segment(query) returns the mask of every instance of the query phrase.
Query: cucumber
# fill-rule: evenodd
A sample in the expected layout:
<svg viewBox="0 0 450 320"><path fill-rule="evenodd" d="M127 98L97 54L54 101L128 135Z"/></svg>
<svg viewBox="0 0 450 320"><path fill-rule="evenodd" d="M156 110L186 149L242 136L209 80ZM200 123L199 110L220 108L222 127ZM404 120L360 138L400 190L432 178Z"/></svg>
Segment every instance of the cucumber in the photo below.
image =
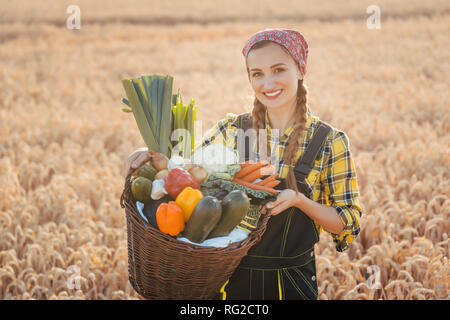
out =
<svg viewBox="0 0 450 320"><path fill-rule="evenodd" d="M196 243L200 243L204 241L208 235L215 226L220 219L222 215L222 208L219 200L212 196L206 196L200 200L195 207L194 210L185 226L185 230L183 232L183 236L191 241Z"/></svg>
<svg viewBox="0 0 450 320"><path fill-rule="evenodd" d="M209 234L207 238L212 238L216 237L227 236L244 218L248 212L250 204L249 198L243 191L239 190L232 190L228 195L223 198L222 203L222 214L221 218L217 224L214 228Z"/></svg>

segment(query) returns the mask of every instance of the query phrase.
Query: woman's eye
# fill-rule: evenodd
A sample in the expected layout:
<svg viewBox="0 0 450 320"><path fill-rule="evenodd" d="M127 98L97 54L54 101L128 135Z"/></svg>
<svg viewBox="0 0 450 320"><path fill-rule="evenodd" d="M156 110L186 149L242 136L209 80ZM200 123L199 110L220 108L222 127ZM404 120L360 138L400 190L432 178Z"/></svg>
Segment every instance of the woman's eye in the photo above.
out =
<svg viewBox="0 0 450 320"><path fill-rule="evenodd" d="M275 73L279 73L284 71L284 69L282 68L277 68L276 70L275 68ZM253 72L253 77L258 77L262 75L260 72L255 72L254 74Z"/></svg>

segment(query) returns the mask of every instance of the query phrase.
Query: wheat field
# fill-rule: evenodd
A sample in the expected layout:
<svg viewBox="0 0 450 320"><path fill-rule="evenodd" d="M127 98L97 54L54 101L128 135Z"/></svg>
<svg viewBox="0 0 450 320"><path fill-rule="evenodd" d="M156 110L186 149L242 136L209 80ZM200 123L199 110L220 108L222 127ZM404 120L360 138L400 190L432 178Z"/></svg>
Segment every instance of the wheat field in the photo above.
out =
<svg viewBox="0 0 450 320"><path fill-rule="evenodd" d="M144 144L133 117L121 111L124 92L120 79L155 73L174 75L174 88L180 88L185 99L195 98L204 131L229 112L239 113L251 110L253 99L241 50L249 35L268 26L299 29L309 43L310 53L305 81L309 90L308 103L313 113L348 134L356 165L363 209L361 234L345 253L337 253L330 236L325 231L316 247L319 299L450 299L449 243L450 189L450 110L449 106L450 42L450 5L448 1L339 1L333 0L309 1L197 1L77 1L81 11L81 29L71 30L66 27L68 1L8 1L0 0L0 299L141 299L128 282L126 224L124 210L118 205L124 182L123 161L132 151ZM366 8L374 3L381 8L381 29L368 29ZM68 285L73 279L73 269L80 273L75 286Z"/></svg>

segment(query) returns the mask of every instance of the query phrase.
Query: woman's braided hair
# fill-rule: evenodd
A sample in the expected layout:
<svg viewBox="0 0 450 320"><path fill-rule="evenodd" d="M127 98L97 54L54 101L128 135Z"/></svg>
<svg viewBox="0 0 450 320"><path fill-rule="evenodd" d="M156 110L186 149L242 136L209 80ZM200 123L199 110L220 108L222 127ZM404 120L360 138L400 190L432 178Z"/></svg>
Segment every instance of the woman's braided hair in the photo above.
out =
<svg viewBox="0 0 450 320"><path fill-rule="evenodd" d="M293 126L293 130L290 135L288 143L283 156L285 165L289 166L288 174L286 178L286 187L294 190L299 193L294 173L294 167L296 163L296 155L301 143L306 123L307 103L307 98L308 90L303 80L298 80L297 98L296 111L294 115L295 119ZM252 112L253 122L253 129L255 129L257 134L257 141L259 141L259 129L265 129L265 117L266 107L255 97L253 105L254 105ZM266 39L265 41L257 42L250 50L261 48L270 43L275 43ZM268 142L267 145L267 154L270 159L271 152ZM289 53L284 47L279 46L284 50L289 54Z"/></svg>

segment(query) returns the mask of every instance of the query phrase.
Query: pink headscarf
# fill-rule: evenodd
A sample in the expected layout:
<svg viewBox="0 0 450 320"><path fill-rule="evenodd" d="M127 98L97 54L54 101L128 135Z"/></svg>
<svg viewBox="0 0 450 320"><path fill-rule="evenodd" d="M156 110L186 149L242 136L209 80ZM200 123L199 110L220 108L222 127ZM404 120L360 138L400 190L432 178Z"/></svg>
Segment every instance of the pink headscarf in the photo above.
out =
<svg viewBox="0 0 450 320"><path fill-rule="evenodd" d="M306 72L306 67L308 55L308 45L306 41L302 35L298 32L293 30L285 29L265 29L256 33L249 38L242 51L243 55L247 58L249 52L252 46L256 43L265 40L269 40L277 43L281 45L287 49L292 57L298 64L303 77L305 76Z"/></svg>

